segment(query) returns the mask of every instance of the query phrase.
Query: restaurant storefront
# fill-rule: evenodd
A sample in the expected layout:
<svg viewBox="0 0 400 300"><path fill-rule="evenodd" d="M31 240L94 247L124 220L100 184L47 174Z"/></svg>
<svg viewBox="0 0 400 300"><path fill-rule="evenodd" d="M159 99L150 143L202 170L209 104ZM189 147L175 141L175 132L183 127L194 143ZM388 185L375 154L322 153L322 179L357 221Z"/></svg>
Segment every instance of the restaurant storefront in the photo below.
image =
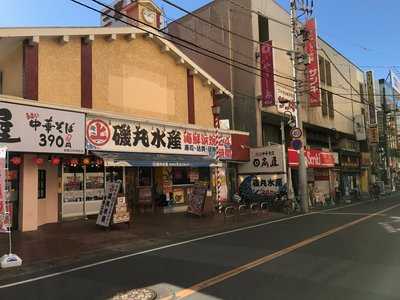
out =
<svg viewBox="0 0 400 300"><path fill-rule="evenodd" d="M310 206L324 205L327 199L331 198L334 194L334 185L331 170L335 167L334 157L332 153L326 150L314 149L306 149L305 153L307 169L307 179L310 197L309 202ZM288 152L288 162L293 171L293 181L294 185L298 181L294 178L298 178L297 169L299 165L299 156L297 151L289 147ZM296 187L295 191L299 189Z"/></svg>
<svg viewBox="0 0 400 300"><path fill-rule="evenodd" d="M349 151L341 150L343 151L339 151L340 175L341 178L340 183L341 196L345 198L351 197L354 191L360 192L360 188L361 184L360 179L361 175L360 160L360 153Z"/></svg>
<svg viewBox="0 0 400 300"><path fill-rule="evenodd" d="M190 125L184 126L168 123L159 123L141 120L126 120L113 117L93 115L72 111L20 104L2 101L0 112L2 131L1 141L7 146L9 157L9 169L7 177L7 190L9 194L9 209L13 216L14 229L27 230L35 230L42 224L58 222L74 218L80 218L98 214L106 193L106 183L121 181L118 197L119 201L125 201L132 213L155 212L168 213L186 211L195 186L198 182L206 184L208 193L212 199L217 199L217 173L220 179L219 197L220 201L227 201L231 192L228 186L229 170L227 166L236 164L232 159L232 135L230 131L200 128ZM235 148L243 148L242 144L237 144Z"/></svg>
<svg viewBox="0 0 400 300"><path fill-rule="evenodd" d="M26 105L1 101L0 116L0 122L1 134L0 143L7 147L8 157L8 166L6 188L8 195L8 206L13 222L13 229L34 230L40 225L59 221L59 208L60 184L62 169L62 162L69 161L75 161L85 153L85 114L79 112Z"/></svg>
<svg viewBox="0 0 400 300"><path fill-rule="evenodd" d="M89 215L98 213L104 196L104 183L122 181L118 197L123 198L135 212L142 212L159 210L165 213L186 211L189 199L192 193L194 185L199 182L206 182L210 191L215 190L215 170L218 165L220 175L223 179L226 172L223 161L232 158L231 141L230 134L222 131L217 134L215 130L210 130L180 127L175 125L154 123L146 121L124 120L91 115L86 117L86 142L87 154L82 162L74 161L67 161L63 166L62 217ZM225 179L220 192L220 200L225 202L228 196ZM217 161L217 150L218 156L221 161Z"/></svg>
<svg viewBox="0 0 400 300"><path fill-rule="evenodd" d="M258 148L250 148L250 161L246 163L241 164L238 169L239 177L239 184L250 184L250 188L253 194L262 195L266 196L275 194L281 190L288 181L286 174L286 161L284 158L284 146L279 144ZM247 196L251 198L251 195Z"/></svg>

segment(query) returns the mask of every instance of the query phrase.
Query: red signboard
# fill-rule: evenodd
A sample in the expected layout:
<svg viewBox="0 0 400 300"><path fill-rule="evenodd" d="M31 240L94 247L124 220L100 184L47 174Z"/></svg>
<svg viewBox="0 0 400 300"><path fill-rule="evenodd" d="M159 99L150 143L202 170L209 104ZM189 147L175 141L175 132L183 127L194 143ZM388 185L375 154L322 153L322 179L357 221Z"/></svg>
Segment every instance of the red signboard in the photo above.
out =
<svg viewBox="0 0 400 300"><path fill-rule="evenodd" d="M332 168L335 164L333 155L329 152L325 152L320 150L314 149L305 150L306 162L308 168ZM289 148L288 151L288 156L289 166L294 167L299 167L299 156L297 151L293 149Z"/></svg>
<svg viewBox="0 0 400 300"><path fill-rule="evenodd" d="M309 85L309 105L313 107L319 106L321 105L320 96L320 88L319 67L317 47L317 42L316 23L314 18L306 22L305 26L309 34L309 38L305 45L305 50L309 57L309 63L307 66L307 78Z"/></svg>
<svg viewBox="0 0 400 300"><path fill-rule="evenodd" d="M261 65L262 75L261 79L262 105L265 106L271 106L275 105L275 94L274 79L273 50L272 45L272 41L268 41L261 44Z"/></svg>

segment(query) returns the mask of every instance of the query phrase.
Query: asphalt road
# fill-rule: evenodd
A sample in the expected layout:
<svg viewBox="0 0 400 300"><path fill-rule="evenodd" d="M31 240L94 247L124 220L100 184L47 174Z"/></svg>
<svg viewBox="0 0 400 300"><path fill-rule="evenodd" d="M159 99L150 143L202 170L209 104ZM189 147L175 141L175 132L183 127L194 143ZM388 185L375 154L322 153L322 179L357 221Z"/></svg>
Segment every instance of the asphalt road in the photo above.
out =
<svg viewBox="0 0 400 300"><path fill-rule="evenodd" d="M150 287L159 293L159 299L348 299L380 299L400 299L400 199L392 198L386 200L364 203L355 206L297 217L243 230L197 240L106 262L76 270L62 270L56 274L37 274L48 276L40 278L33 276L11 284L4 282L0 284L0 299L108 299L119 292L126 292L135 288Z"/></svg>

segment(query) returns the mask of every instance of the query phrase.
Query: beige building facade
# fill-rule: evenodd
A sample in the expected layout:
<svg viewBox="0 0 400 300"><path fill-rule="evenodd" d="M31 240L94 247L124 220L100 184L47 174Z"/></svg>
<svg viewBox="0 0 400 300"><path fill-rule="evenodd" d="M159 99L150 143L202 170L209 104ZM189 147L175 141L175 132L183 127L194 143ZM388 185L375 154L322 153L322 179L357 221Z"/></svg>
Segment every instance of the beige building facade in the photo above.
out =
<svg viewBox="0 0 400 300"><path fill-rule="evenodd" d="M222 162L217 168L226 168L230 161L248 160L247 133L225 130L215 131L218 120L217 102L232 99L233 94L170 42L140 29L113 26L89 28L0 28L0 70L1 74L0 107L3 122L11 125L8 132L3 131L1 138L8 148L10 157L9 190L11 194L14 226L23 231L36 230L40 225L98 213L105 194L106 183L120 180L122 185L118 197L125 200L135 213L149 207L154 210L160 202L174 203L177 211L185 211L196 181L205 180L215 195L214 168L209 167L216 162L216 154Z"/></svg>
<svg viewBox="0 0 400 300"><path fill-rule="evenodd" d="M222 117L230 120L232 128L249 131L251 135L251 143L253 147L263 147L269 143L282 143L280 123L283 115L276 107L264 107L260 106L261 86L260 71L256 71L261 67L260 54L260 44L271 40L273 45L275 92L276 99L282 93L293 94L292 85L292 63L287 52L292 50L290 27L290 14L274 0L239 0L231 1L215 0L192 13L210 22L204 22L193 16L187 15L168 25L169 32L230 58L238 68L217 63L211 59L184 50L190 57L232 91L235 101L223 107ZM325 193L333 197L337 194L348 197L352 190L368 191L369 177L368 173L369 163L361 165L360 151L369 152L365 136L357 137L355 127L367 128L368 119L368 106L361 97L366 91L363 71L336 49L322 38L318 38L318 50L320 70L321 107L309 107L306 98L302 96L303 106L304 133L308 149L324 149L335 153L338 158L335 170L309 171L310 181L315 182L315 178L323 178L323 188ZM346 153L340 154L340 149L346 149ZM286 129L286 142L290 139ZM244 64L252 67L246 71ZM344 161L342 168L340 160ZM329 176L329 182L324 181Z"/></svg>

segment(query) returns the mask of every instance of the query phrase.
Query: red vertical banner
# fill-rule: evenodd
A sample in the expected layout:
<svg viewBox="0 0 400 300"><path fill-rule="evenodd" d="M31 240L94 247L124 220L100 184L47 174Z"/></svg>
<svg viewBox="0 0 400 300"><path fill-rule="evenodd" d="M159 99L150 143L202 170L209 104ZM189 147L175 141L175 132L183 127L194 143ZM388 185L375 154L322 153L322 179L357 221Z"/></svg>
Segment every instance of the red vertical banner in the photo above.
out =
<svg viewBox="0 0 400 300"><path fill-rule="evenodd" d="M317 45L317 41L316 22L314 17L306 22L305 27L309 34L309 38L305 45L305 50L309 57L309 63L307 67L307 78L309 85L309 105L312 107L321 106L320 93L320 88L319 67Z"/></svg>
<svg viewBox="0 0 400 300"><path fill-rule="evenodd" d="M262 101L262 106L271 106L275 105L275 94L274 77L274 73L273 54L272 41L268 41L261 44L261 65L262 75L261 79Z"/></svg>

